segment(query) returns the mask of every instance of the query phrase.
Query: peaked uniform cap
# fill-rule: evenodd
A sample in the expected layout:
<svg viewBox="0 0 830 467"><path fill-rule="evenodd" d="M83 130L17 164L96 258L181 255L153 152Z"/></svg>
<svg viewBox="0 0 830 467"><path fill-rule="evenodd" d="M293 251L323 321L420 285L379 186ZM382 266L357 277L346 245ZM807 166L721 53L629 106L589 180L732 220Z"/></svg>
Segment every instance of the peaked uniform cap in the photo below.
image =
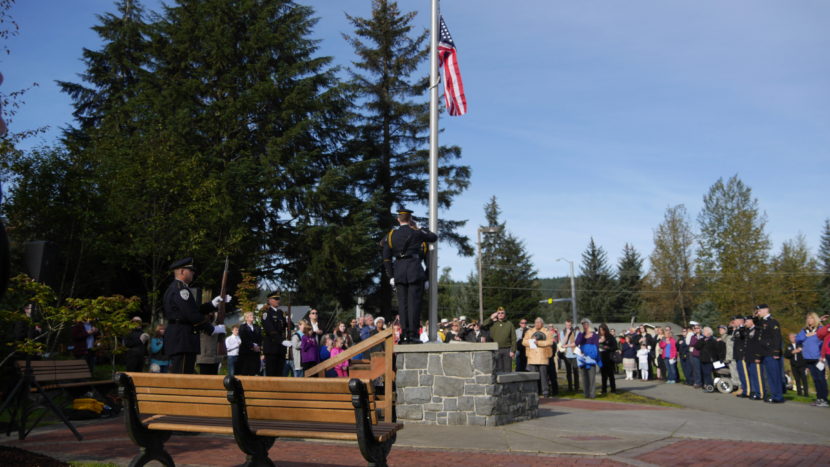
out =
<svg viewBox="0 0 830 467"><path fill-rule="evenodd" d="M170 264L169 269L172 270L185 268L188 269L195 270L192 257L187 257L174 262Z"/></svg>

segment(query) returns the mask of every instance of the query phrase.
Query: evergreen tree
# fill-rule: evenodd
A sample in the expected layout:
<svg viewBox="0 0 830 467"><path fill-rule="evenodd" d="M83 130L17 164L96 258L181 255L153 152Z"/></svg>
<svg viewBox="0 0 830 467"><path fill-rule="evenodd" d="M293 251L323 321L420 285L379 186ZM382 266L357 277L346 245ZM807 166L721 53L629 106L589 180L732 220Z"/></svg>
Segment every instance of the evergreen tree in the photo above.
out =
<svg viewBox="0 0 830 467"><path fill-rule="evenodd" d="M643 273L642 270L643 261L640 255L632 245L626 243L623 249L622 256L618 264L618 272L617 291L610 319L612 321L629 321L632 317L636 317L641 313L643 305L641 296L642 278Z"/></svg>
<svg viewBox="0 0 830 467"><path fill-rule="evenodd" d="M830 218L825 220L823 231L822 231L817 259L820 276L819 288L820 292L819 305L821 310L830 310Z"/></svg>
<svg viewBox="0 0 830 467"><path fill-rule="evenodd" d="M774 294L769 303L776 314L776 318L788 329L799 329L803 324L806 313L812 311L817 311L820 297L819 285L820 281L818 262L811 256L803 234L784 243L779 254L774 257L772 263L772 271L774 279L774 286L770 292Z"/></svg>
<svg viewBox="0 0 830 467"><path fill-rule="evenodd" d="M721 318L725 319L736 313L751 310L754 305L768 300L769 285L766 275L770 243L764 231L766 216L760 212L757 199L752 197L751 189L735 175L725 182L721 179L711 186L704 198L704 206L698 217L700 232L696 274L705 287L705 297L710 301Z"/></svg>
<svg viewBox="0 0 830 467"><path fill-rule="evenodd" d="M650 270L646 280L648 291L648 303L650 317L659 321L674 321L687 324L694 306L693 247L695 238L691 228L685 207L683 204L667 208L663 221L654 232L654 249L650 257Z"/></svg>
<svg viewBox="0 0 830 467"><path fill-rule="evenodd" d="M588 247L582 255L582 264L577 286L577 296L578 310L581 316L600 322L609 322L613 316L612 306L615 296L615 285L611 270L607 261L607 255L603 248L596 245L593 238L591 238Z"/></svg>
<svg viewBox="0 0 830 467"><path fill-rule="evenodd" d="M373 0L371 18L347 17L354 28L354 35L343 35L358 56L350 71L356 107L354 139L349 150L358 157L353 167L364 172L358 177L357 186L369 203L377 235L382 235L394 226L393 210L400 206L424 205L428 199L428 152L425 148L428 140L429 109L427 100L428 76L414 76L428 56L427 31L416 33L413 24L416 12L401 13L395 1ZM439 153L439 203L441 208L449 208L455 196L468 187L470 174L469 167L455 164L462 151L457 147L441 147ZM467 221L442 220L438 221L441 240L455 246L463 255L473 254L468 239L456 231ZM388 278L382 277L371 302L388 315L392 296ZM382 271L379 255L375 254L372 260L377 271Z"/></svg>
<svg viewBox="0 0 830 467"><path fill-rule="evenodd" d="M525 248L524 243L506 229L506 222L500 222L501 211L494 195L485 206L485 216L488 227L499 227L498 232L484 234L481 245L483 285L484 314L486 318L499 307L505 308L511 320L516 319L534 317L538 309L538 303L541 297L538 288L537 273Z"/></svg>

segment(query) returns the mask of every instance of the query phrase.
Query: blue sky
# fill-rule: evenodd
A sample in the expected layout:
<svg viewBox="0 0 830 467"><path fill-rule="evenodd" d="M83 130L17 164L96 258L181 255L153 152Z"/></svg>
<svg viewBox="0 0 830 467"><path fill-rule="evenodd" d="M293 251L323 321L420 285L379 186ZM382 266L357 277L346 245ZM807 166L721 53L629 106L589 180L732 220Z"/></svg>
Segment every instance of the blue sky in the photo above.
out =
<svg viewBox="0 0 830 467"><path fill-rule="evenodd" d="M462 146L464 162L473 168L471 186L442 217L470 220L465 231L474 241L477 226L483 223L483 206L492 195L497 196L510 231L524 240L542 277L567 275L567 264L554 262L559 256L577 261L592 235L615 264L625 242L632 243L645 257L651 252L653 232L669 205L685 204L694 222L707 189L719 178L737 174L752 188L768 218L767 230L777 253L782 242L803 233L814 252L824 220L829 217L830 133L830 2L815 0L792 2L749 0L677 2L634 0L625 2L529 0L508 3L492 0L443 0L441 9L456 42L470 110L464 117L443 117L441 143ZM46 135L27 142L28 146L53 142L61 127L71 120L70 99L59 93L53 80L73 80L82 69L81 48L98 48L98 38L89 28L96 23L95 14L114 9L110 0L18 0L11 13L22 30L9 44L11 55L0 58L5 93L36 81L40 85L25 96L26 103L12 124L12 130L49 125ZM321 39L321 54L333 56L338 64L348 65L354 56L339 34L351 32L343 13L368 17L370 0L311 0L320 20L314 36ZM475 266L474 258L459 258L451 247L439 247L439 265L452 267L455 279L463 279ZM416 21L425 29L429 22L429 0L401 0L400 9L419 11ZM161 2L146 0L143 4L154 10Z"/></svg>

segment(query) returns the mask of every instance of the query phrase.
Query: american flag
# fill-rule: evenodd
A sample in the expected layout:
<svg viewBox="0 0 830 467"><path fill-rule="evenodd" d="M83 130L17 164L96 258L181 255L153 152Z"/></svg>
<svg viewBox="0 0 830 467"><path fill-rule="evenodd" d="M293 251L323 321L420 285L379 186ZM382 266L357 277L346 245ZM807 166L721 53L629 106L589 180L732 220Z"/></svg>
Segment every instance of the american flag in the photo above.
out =
<svg viewBox="0 0 830 467"><path fill-rule="evenodd" d="M454 116L464 115L467 111L467 103L460 71L457 58L457 53L454 42L444 21L443 16L440 19L440 31L438 49L438 54L439 62L444 68L444 80L445 100L449 115Z"/></svg>

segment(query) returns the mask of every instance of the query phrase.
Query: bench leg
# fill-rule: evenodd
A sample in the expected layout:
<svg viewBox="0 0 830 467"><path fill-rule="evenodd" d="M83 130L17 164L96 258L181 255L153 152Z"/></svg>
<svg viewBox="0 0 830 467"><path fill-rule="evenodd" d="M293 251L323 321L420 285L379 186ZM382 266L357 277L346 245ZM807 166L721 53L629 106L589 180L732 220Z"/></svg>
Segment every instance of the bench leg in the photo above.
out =
<svg viewBox="0 0 830 467"><path fill-rule="evenodd" d="M176 467L172 457L164 448L164 443L170 436L170 432L160 432L160 436L153 436L148 439L143 440L144 442L140 449L140 453L133 458L128 467L140 467L145 465L151 461L156 460L164 465L168 467Z"/></svg>
<svg viewBox="0 0 830 467"><path fill-rule="evenodd" d="M275 438L256 437L253 441L245 443L246 462L242 465L245 467L274 467L275 465L269 458L268 452L275 442Z"/></svg>
<svg viewBox="0 0 830 467"><path fill-rule="evenodd" d="M383 442L378 442L374 440L366 442L359 442L361 453L368 463L369 467L387 467L387 458L395 441L395 434L390 439Z"/></svg>

